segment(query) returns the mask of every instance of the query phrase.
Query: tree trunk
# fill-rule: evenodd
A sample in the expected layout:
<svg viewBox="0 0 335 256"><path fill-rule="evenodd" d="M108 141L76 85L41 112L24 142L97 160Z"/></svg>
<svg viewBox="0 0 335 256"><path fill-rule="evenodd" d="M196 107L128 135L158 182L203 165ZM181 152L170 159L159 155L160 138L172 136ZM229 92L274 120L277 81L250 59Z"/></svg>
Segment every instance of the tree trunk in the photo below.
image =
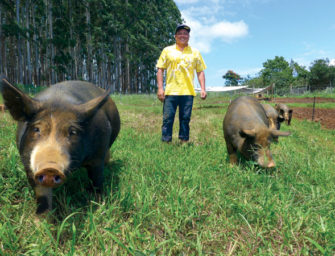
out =
<svg viewBox="0 0 335 256"><path fill-rule="evenodd" d="M36 85L40 86L40 73L39 58L39 54L37 38L37 32L39 32L36 27L35 12L36 6L33 6L32 9L32 17L34 32L33 36L34 52L34 56L33 75L33 83Z"/></svg>
<svg viewBox="0 0 335 256"><path fill-rule="evenodd" d="M90 14L89 7L89 3L87 3L88 5L86 9L86 25L88 29L87 36L87 63L86 63L88 79L90 81L94 81L92 80L93 76L92 67L93 63L92 58L92 43L91 26Z"/></svg>
<svg viewBox="0 0 335 256"><path fill-rule="evenodd" d="M28 84L31 84L32 82L32 75L31 60L31 56L30 41L30 37L29 32L27 32L27 46L26 44L27 50L27 80L26 80ZM29 31L29 25L30 27L29 20L29 14L30 12L28 3L30 2L28 1L26 1L26 27L27 31Z"/></svg>
<svg viewBox="0 0 335 256"><path fill-rule="evenodd" d="M17 41L18 39L17 46L17 53L18 57L17 66L17 73L18 77L14 80L18 83L23 83L22 64L22 56L21 52L22 46L21 36L19 31L17 31ZM16 0L16 17L17 25L20 26L20 0Z"/></svg>
<svg viewBox="0 0 335 256"><path fill-rule="evenodd" d="M72 60L73 60L71 64L70 65L70 75L71 79L77 80L76 71L76 64L75 47L70 46L70 55ZM68 15L70 26L69 24L70 41L73 41L73 26L72 9L72 1L68 1Z"/></svg>
<svg viewBox="0 0 335 256"><path fill-rule="evenodd" d="M6 42L5 37L3 33L2 32L2 25L4 24L5 16L3 19L2 10L0 6L0 74L4 74L7 76L6 64L6 46L5 48Z"/></svg>
<svg viewBox="0 0 335 256"><path fill-rule="evenodd" d="M52 0L49 0L48 3L48 15L49 31L50 45L49 43L50 51L50 56L49 67L51 76L49 82L49 84L54 84L56 81L55 74L54 65L55 49L53 43L53 21L52 4Z"/></svg>

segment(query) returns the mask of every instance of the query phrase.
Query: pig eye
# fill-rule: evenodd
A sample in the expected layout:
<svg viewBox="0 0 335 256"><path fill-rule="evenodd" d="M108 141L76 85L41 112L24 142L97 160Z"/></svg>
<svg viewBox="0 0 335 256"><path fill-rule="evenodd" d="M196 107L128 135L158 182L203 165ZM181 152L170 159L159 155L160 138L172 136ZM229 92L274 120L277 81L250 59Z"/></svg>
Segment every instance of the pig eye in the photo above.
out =
<svg viewBox="0 0 335 256"><path fill-rule="evenodd" d="M76 136L78 133L76 129L72 127L70 127L69 130L69 136Z"/></svg>
<svg viewBox="0 0 335 256"><path fill-rule="evenodd" d="M40 129L37 127L33 127L33 131L36 133L40 133Z"/></svg>

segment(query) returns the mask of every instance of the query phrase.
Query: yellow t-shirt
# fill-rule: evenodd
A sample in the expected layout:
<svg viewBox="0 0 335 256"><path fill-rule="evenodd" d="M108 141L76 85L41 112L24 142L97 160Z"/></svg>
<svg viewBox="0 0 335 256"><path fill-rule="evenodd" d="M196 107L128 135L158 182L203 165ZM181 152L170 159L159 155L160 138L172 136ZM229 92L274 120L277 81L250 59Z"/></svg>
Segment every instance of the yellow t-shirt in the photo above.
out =
<svg viewBox="0 0 335 256"><path fill-rule="evenodd" d="M157 63L156 68L167 69L166 78L166 82L165 95L191 95L195 96L194 83L194 69L196 72L200 72L206 69L206 66L200 52L196 49L189 46L185 47L183 51L181 51L177 48L176 44L169 46L164 48Z"/></svg>

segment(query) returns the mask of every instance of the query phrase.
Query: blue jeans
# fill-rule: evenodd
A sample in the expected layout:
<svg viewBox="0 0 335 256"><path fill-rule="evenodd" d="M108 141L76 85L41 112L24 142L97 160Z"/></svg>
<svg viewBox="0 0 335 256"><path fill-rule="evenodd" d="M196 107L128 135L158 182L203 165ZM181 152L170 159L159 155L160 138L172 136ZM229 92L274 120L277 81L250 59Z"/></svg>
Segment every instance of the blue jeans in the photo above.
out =
<svg viewBox="0 0 335 256"><path fill-rule="evenodd" d="M179 139L187 141L189 140L189 124L191 117L193 102L194 96L189 95L179 96L169 96L165 96L163 109L163 113L162 136L162 141L168 142L172 140L173 125L176 111L179 105L179 120L180 124L179 133Z"/></svg>

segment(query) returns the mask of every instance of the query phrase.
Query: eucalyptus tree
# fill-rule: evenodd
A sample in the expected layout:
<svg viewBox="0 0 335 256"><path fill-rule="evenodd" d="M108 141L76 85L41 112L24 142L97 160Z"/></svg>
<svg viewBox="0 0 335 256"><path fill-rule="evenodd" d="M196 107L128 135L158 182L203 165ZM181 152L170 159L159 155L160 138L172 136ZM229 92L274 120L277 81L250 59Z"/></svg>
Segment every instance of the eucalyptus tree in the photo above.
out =
<svg viewBox="0 0 335 256"><path fill-rule="evenodd" d="M181 22L181 15L173 0L46 0L1 0L0 5L0 64L1 72L6 74L12 82L39 85L48 85L66 79L82 79L94 82L104 87L112 86L113 91L126 93L141 92L149 92L156 89L155 83L155 64L163 47L171 43L175 26Z"/></svg>

